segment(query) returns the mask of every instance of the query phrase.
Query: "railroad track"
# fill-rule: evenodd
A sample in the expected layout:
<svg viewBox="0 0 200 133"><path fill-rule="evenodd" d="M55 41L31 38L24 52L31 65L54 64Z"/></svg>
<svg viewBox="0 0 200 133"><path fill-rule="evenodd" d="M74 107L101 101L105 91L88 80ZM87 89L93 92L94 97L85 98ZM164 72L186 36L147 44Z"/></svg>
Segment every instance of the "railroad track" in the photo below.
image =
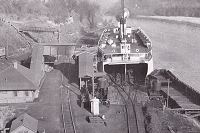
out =
<svg viewBox="0 0 200 133"><path fill-rule="evenodd" d="M61 105L62 121L63 125L63 129L64 129L63 133L77 133L74 119L72 109L70 97L70 91L65 89L65 87L61 87L60 89L62 102Z"/></svg>
<svg viewBox="0 0 200 133"><path fill-rule="evenodd" d="M114 83L115 87L119 94L121 96L125 106L125 109L127 121L127 127L128 131L126 132L131 133L139 133L139 130L137 118L135 110L134 99L136 94L136 92L132 98L126 91L123 86L118 84L119 83L116 83L113 76L111 75L109 75L109 79L110 78L112 83ZM132 85L129 83L126 84L131 87Z"/></svg>

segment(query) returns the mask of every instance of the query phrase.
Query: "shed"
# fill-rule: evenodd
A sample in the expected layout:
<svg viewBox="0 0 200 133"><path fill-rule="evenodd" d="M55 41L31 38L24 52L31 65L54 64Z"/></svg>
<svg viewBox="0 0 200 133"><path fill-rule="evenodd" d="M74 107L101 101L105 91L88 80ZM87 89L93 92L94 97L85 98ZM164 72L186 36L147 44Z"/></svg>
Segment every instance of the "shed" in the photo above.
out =
<svg viewBox="0 0 200 133"><path fill-rule="evenodd" d="M11 65L9 65L0 61L0 99L0 103L16 103L27 102L31 102L34 100L38 87L29 79L16 69Z"/></svg>
<svg viewBox="0 0 200 133"><path fill-rule="evenodd" d="M32 82L19 72L13 67L12 66L5 69L6 70L1 71L0 78L0 91L14 91L12 90L20 91L18 90L29 91L27 90L33 91L37 90L37 88Z"/></svg>
<svg viewBox="0 0 200 133"><path fill-rule="evenodd" d="M156 80L157 80L162 83L168 83L169 82L168 79L170 79L168 75L166 70L162 69L155 69L153 72L148 75L148 79L153 80L151 81Z"/></svg>
<svg viewBox="0 0 200 133"><path fill-rule="evenodd" d="M13 121L11 126L10 133L17 133L21 132L26 133L37 133L38 129L38 120L25 113L25 114L20 115L20 116Z"/></svg>
<svg viewBox="0 0 200 133"><path fill-rule="evenodd" d="M79 78L85 77L90 76L88 77L93 77L94 73L93 62L94 55L90 54L92 53L85 52L85 53L80 54L78 58L79 66Z"/></svg>

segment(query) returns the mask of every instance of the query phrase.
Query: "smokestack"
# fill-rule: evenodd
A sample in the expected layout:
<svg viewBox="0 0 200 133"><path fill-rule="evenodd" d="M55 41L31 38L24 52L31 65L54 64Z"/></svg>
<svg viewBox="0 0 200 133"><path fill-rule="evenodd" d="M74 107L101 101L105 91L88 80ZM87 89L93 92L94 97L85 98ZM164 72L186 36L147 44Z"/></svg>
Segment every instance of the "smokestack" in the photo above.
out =
<svg viewBox="0 0 200 133"><path fill-rule="evenodd" d="M124 0L121 0L121 4L122 12L122 17L124 20Z"/></svg>

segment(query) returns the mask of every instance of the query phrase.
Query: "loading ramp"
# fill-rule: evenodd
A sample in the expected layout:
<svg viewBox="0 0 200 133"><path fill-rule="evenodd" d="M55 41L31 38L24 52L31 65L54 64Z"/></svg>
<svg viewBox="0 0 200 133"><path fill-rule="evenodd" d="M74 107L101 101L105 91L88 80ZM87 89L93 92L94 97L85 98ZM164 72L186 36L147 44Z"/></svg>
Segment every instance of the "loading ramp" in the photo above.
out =
<svg viewBox="0 0 200 133"><path fill-rule="evenodd" d="M149 77L154 80L159 80L161 83L161 91L165 98L166 99L171 99L171 101L175 101L178 106L178 107L170 109L171 110L181 113L186 114L192 117L199 117L200 115L200 100L199 102L200 95L198 92L194 91L194 89L189 86L183 82L182 82L174 75L169 71L164 69L159 69L161 70L155 70Z"/></svg>

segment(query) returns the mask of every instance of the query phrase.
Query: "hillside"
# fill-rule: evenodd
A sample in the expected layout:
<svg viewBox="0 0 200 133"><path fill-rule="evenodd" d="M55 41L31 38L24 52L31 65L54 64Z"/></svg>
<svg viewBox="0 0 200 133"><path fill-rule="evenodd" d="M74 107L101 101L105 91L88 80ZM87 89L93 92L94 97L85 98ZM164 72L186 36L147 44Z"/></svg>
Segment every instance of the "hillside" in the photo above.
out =
<svg viewBox="0 0 200 133"><path fill-rule="evenodd" d="M96 0L96 4L91 6L91 2L94 2L95 0L81 1L83 0L59 0L61 1L54 0L50 0L46 2L39 0L33 0L29 1L23 0L0 0L0 15L7 20L17 20L21 21L32 20L40 20L42 19L54 21L56 23L65 23L67 18L74 13L77 15L77 20L81 22L82 24L87 25L94 27L94 25L100 21L102 21L101 16L105 14L114 16L119 14L121 7L121 0ZM132 16L140 15L161 16L177 16L196 17L200 17L200 0L141 0L125 0L125 5L130 11ZM9 45L9 48L11 53L15 51L20 48L26 47L27 41L18 34L17 34L15 30L8 26L1 23L0 26L1 27L0 34L0 39L1 41L0 46L5 46ZM86 3L89 2L90 4ZM38 35L32 35L37 36Z"/></svg>
<svg viewBox="0 0 200 133"><path fill-rule="evenodd" d="M11 26L7 23L5 23L2 21L0 21L0 47L7 47L8 49L8 56L18 53L24 52L24 50L28 50L29 48L29 39L28 41L25 37L18 33L16 29Z"/></svg>
<svg viewBox="0 0 200 133"><path fill-rule="evenodd" d="M125 0L125 6L130 10L132 15L151 15L168 16L181 16L196 17L200 17L200 0ZM108 11L108 14L115 15L120 9L120 0Z"/></svg>

